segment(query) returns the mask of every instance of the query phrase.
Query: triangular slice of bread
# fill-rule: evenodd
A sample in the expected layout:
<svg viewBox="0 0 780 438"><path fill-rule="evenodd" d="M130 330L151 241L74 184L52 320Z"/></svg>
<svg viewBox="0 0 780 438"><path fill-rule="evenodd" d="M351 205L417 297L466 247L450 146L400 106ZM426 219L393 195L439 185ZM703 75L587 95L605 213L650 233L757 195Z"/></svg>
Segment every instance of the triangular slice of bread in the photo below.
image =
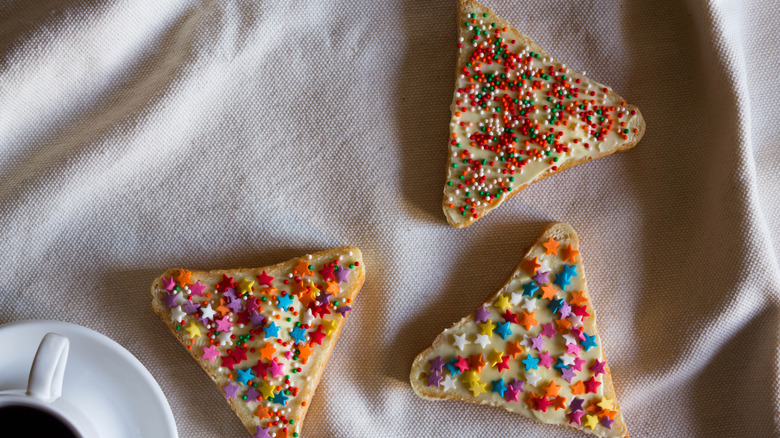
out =
<svg viewBox="0 0 780 438"><path fill-rule="evenodd" d="M567 168L634 147L644 134L645 123L639 110L610 89L563 65L493 12L472 0L460 0L458 19L459 35L455 90L451 107L448 169L443 198L443 209L448 222L455 228L466 227L530 184Z"/></svg>
<svg viewBox="0 0 780 438"><path fill-rule="evenodd" d="M203 271L169 270L155 280L151 287L153 309L217 385L235 412L253 436L283 438L299 436L303 419L355 298L364 283L365 271L360 250L354 247L345 246L262 268Z"/></svg>
<svg viewBox="0 0 780 438"><path fill-rule="evenodd" d="M578 237L569 224L553 223L545 230L504 285L479 308L438 336L431 346L417 356L412 366L410 378L413 389L421 398L459 400L499 407L545 423L564 425L601 437L629 437L615 394L610 370L606 362L587 285Z"/></svg>

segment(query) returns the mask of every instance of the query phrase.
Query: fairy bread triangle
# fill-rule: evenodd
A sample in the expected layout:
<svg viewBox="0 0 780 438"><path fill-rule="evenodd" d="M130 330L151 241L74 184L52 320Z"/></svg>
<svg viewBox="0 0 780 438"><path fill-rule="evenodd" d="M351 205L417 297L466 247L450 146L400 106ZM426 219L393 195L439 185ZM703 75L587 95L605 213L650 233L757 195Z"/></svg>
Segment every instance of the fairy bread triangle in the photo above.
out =
<svg viewBox="0 0 780 438"><path fill-rule="evenodd" d="M359 248L345 246L262 268L203 271L169 270L154 281L151 288L153 309L220 389L232 408L253 436L283 438L299 436L302 423L322 374L343 327L347 315L364 281L365 271Z"/></svg>

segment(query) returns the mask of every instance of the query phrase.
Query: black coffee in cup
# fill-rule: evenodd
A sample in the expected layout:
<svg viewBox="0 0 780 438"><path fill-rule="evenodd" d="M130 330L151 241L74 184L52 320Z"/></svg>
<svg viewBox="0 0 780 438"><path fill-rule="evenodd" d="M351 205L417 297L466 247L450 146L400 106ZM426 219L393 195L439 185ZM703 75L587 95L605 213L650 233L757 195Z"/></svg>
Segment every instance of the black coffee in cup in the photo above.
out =
<svg viewBox="0 0 780 438"><path fill-rule="evenodd" d="M16 405L17 406L6 406L0 407L0 425L3 436L12 437L22 437L37 438L41 437L64 438L77 438L78 436L70 427L55 416L45 411L33 407Z"/></svg>

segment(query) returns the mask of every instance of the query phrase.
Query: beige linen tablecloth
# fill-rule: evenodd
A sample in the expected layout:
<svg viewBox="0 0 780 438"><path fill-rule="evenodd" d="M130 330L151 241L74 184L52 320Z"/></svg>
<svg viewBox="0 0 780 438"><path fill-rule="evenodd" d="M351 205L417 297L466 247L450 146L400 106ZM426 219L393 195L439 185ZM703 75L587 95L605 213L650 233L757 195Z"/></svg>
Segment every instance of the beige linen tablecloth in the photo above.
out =
<svg viewBox="0 0 780 438"><path fill-rule="evenodd" d="M488 0L484 2L564 63L611 87L642 110L649 128L636 149L571 169L534 185L467 230L448 227L440 208L456 45L456 1L114 1L14 0L0 3L0 324L35 317L79 323L110 336L136 355L160 383L171 404L182 437L248 436L222 395L151 311L148 287L156 275L171 267L209 269L270 264L329 247L352 243L363 249L368 275L304 423L303 437L578 437L579 433L536 423L498 409L453 402L430 402L415 398L407 379L412 358L453 322L471 311L501 284L548 220L569 221L578 231L602 338L629 429L633 437L780 436L780 270L777 257L780 227L780 115L780 5L775 1L616 1Z"/></svg>

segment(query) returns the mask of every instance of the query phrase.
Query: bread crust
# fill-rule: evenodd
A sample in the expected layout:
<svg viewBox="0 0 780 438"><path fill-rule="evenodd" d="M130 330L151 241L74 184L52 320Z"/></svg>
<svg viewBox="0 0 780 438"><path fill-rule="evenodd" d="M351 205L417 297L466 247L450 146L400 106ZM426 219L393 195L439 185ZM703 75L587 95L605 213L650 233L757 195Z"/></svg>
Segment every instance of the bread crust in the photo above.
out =
<svg viewBox="0 0 780 438"><path fill-rule="evenodd" d="M323 340L323 344L319 354L310 356L312 374L308 374L311 378L310 388L305 395L305 405L288 416L294 420L298 430L302 429L302 424L325 368L346 322L346 318L340 318L336 328L332 334ZM185 348L190 344L189 339L184 330L176 330L170 318L170 313L163 302L162 278L177 275L180 269L170 269L155 279L151 286L152 302L152 308L171 332L182 344ZM352 245L332 249L311 254L313 260L331 260L351 251L354 258L360 262L355 280L350 282L349 289L341 294L354 302L365 280L365 269L360 250ZM275 265L256 268L243 268L223 270L201 271L191 271L193 282L201 278L224 274L230 277L243 276L255 276L264 271L275 277L274 273L289 272L300 258L295 258ZM238 399L234 398L226 400L250 433L254 433L253 429L260 425L259 419L245 407L246 403ZM199 364L217 386L221 387L227 383L228 379L217 372L218 366L205 359L200 358L191 353L192 358Z"/></svg>
<svg viewBox="0 0 780 438"><path fill-rule="evenodd" d="M429 387L420 376L425 372L426 360L436 347L447 341L447 333L456 330L473 321L473 315L470 313L438 336L430 346L419 353L413 361L410 374L410 382L415 393L421 398L428 400L451 400L475 403L473 399L462 397L458 394L444 392L435 387ZM523 271L522 261L531 256L532 250L550 237L560 240L564 238L569 239L576 243L578 248L581 248L578 236L571 226L564 223L558 222L549 224L533 244L529 248L524 256L501 287L487 298L483 304L487 306L494 302L496 298L507 290L513 280L519 272ZM630 438L616 395L612 379L611 371L608 364L605 367L607 372L602 375L602 381L604 396L613 399L614 410L618 412L613 427L622 427L626 432L623 438ZM584 265L581 261L583 289L583 297L592 303L587 281ZM591 305L594 329L598 332L596 309ZM603 348L603 341L599 348L604 361L608 363ZM502 405L485 402L483 404L499 407ZM581 430L565 424L560 424L575 430Z"/></svg>
<svg viewBox="0 0 780 438"><path fill-rule="evenodd" d="M638 132L634 133L633 131L628 134L628 140L613 149L590 156L586 156L576 160L566 159L555 171L550 167L528 183L520 185L497 200L495 206L486 210L476 219L471 216L454 215L449 207L448 193L443 193L442 202L442 208L449 224L455 228L466 228L530 185L550 176L583 163L628 150L634 147L642 138L646 129L646 123L638 107L628 103L625 109L636 112L638 123ZM510 32L515 33L514 37L529 47L535 52L547 57L551 57L546 51L524 34L520 32L490 9L485 7L473 0L460 0L458 4L458 23L466 10L477 9L487 14L497 23L498 27L506 27ZM457 86L461 72L459 68L466 63L466 52L460 52L455 68L455 89ZM607 94L609 98L626 101L610 88ZM453 163L451 155L448 159L448 169ZM445 175L446 182L449 175Z"/></svg>

